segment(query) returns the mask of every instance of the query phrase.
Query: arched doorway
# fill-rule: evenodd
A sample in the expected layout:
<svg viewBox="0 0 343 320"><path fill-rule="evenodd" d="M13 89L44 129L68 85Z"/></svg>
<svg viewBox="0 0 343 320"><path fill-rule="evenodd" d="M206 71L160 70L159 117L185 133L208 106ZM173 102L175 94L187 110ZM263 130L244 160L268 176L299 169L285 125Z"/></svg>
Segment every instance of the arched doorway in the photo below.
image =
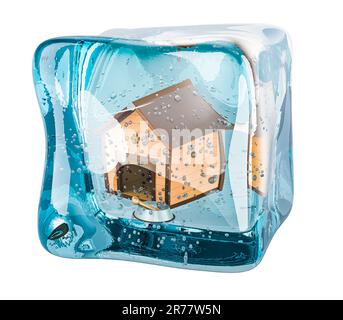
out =
<svg viewBox="0 0 343 320"><path fill-rule="evenodd" d="M143 167L136 165L131 164L127 164L120 167L117 172L118 182L118 190L120 190L123 196L130 198L133 196L137 196L140 200L145 201L155 201L155 172Z"/></svg>

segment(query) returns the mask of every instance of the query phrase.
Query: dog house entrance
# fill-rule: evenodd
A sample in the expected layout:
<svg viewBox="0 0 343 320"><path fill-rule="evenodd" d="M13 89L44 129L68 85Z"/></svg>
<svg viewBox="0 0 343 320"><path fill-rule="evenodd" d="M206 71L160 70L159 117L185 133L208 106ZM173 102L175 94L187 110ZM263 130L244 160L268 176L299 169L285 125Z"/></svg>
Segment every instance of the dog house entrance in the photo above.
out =
<svg viewBox="0 0 343 320"><path fill-rule="evenodd" d="M130 198L133 196L139 197L138 198L143 201L155 201L155 172L143 167L136 165L128 164L130 165L124 165L119 168L117 173L118 181L118 188L121 192L124 197Z"/></svg>

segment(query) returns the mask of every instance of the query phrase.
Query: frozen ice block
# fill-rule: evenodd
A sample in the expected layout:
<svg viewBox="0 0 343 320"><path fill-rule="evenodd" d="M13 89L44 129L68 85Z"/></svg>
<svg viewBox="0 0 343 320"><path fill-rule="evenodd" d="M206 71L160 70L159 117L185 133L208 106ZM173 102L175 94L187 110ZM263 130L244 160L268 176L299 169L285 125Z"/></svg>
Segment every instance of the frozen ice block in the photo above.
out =
<svg viewBox="0 0 343 320"><path fill-rule="evenodd" d="M293 196L291 109L291 59L288 36L280 29L263 25L223 25L122 30L110 30L97 37L66 37L47 40L36 49L33 65L34 83L45 125L47 141L46 165L39 207L39 233L42 244L50 252L59 256L74 258L99 258L122 259L192 269L229 272L249 270L260 262L275 232L288 215L292 206Z"/></svg>

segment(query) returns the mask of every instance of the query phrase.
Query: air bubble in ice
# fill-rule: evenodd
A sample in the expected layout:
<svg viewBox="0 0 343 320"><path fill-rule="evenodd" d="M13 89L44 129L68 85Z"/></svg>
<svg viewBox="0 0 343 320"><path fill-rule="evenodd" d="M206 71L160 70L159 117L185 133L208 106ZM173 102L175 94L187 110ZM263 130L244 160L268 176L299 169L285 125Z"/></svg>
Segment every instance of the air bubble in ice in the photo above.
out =
<svg viewBox="0 0 343 320"><path fill-rule="evenodd" d="M188 254L189 253L185 252L184 257L184 264L187 264L188 262Z"/></svg>
<svg viewBox="0 0 343 320"><path fill-rule="evenodd" d="M175 101L180 102L182 99L180 95L176 94L174 97L174 99Z"/></svg>

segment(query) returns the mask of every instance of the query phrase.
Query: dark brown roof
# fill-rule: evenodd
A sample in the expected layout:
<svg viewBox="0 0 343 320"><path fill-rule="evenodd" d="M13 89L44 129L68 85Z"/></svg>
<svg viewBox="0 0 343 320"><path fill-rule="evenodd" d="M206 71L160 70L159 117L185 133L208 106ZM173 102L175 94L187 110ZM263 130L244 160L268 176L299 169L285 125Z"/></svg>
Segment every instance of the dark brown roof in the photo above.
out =
<svg viewBox="0 0 343 320"><path fill-rule="evenodd" d="M201 129L204 135L206 129L214 129L212 130L222 129L226 130L232 128L230 124L209 105L198 93L190 80L189 79L144 97L133 102L133 105L137 108L122 112L116 115L117 120L121 121L136 109L142 117L147 121L152 129L164 129L168 134L171 140L173 129L187 129L191 131L195 129Z"/></svg>
<svg viewBox="0 0 343 320"><path fill-rule="evenodd" d="M133 109L127 110L129 108L125 107L124 109L115 115L114 114L114 118L120 123L121 122L132 113L136 110Z"/></svg>

